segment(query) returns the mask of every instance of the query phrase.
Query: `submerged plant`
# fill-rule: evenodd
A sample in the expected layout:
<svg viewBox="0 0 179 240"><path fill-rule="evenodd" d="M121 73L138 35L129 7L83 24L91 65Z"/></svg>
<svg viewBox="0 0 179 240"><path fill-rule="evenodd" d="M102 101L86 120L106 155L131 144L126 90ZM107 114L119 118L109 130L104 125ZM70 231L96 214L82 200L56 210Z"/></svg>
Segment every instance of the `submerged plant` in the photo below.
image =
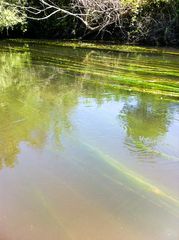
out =
<svg viewBox="0 0 179 240"><path fill-rule="evenodd" d="M123 176L130 181L133 186L133 188L142 189L146 194L150 193L154 196L155 200L154 200L153 204L157 204L159 203L161 207L165 208L172 213L177 216L179 216L179 199L178 199L170 193L164 190L163 190L156 186L148 180L144 178L121 163L116 159L107 154L98 148L92 145L85 141L81 142L80 142L83 146L87 147L87 149L93 153L93 156L95 156L99 159L103 161L110 166L121 175ZM117 179L109 177L113 181L120 184Z"/></svg>

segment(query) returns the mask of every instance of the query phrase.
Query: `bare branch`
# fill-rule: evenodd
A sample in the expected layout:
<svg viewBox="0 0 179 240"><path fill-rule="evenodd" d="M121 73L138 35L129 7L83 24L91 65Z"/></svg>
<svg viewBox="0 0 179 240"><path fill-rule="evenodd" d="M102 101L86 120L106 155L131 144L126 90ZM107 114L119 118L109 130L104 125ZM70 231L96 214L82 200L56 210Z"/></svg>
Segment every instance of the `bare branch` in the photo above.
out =
<svg viewBox="0 0 179 240"><path fill-rule="evenodd" d="M23 6L20 4L14 4L4 3L8 6L12 6L16 7L21 14L24 14L24 12L27 14L27 18L39 21L39 20L43 20L47 19L56 14L61 14L65 16L71 16L81 21L85 28L91 31L98 31L99 33L103 31L107 31L107 28L113 24L116 26L120 26L121 21L121 17L124 12L122 5L119 0L71 0L71 3L68 9L64 7L61 7L55 4L53 0L36 0L39 7L29 6Z"/></svg>

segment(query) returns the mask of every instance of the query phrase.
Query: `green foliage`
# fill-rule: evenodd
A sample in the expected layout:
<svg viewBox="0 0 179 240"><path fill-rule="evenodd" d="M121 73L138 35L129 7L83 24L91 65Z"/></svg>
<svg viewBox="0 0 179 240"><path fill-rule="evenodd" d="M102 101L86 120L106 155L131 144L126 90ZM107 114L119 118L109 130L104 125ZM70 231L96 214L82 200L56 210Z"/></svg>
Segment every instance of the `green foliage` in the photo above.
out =
<svg viewBox="0 0 179 240"><path fill-rule="evenodd" d="M134 22L136 32L133 35L133 36L137 42L142 42L140 41L151 43L156 45L165 44L177 44L178 39L177 38L177 18L175 1L169 0L155 0L151 1L147 1L139 7L139 9Z"/></svg>
<svg viewBox="0 0 179 240"><path fill-rule="evenodd" d="M174 45L178 44L178 20L179 0L141 0L137 1L131 0L122 0L123 7L128 10L128 14L123 20L124 22L127 17L128 24L128 28L125 28L124 31L127 36L126 40L130 43L144 43L156 45Z"/></svg>
<svg viewBox="0 0 179 240"><path fill-rule="evenodd" d="M20 25L22 30L24 31L25 30L26 20L26 16L25 12L19 12L18 7L14 6L20 2L18 1L8 1L0 0L0 30L12 28L17 25ZM15 5L10 6L6 4L11 3ZM22 0L20 4L26 4Z"/></svg>

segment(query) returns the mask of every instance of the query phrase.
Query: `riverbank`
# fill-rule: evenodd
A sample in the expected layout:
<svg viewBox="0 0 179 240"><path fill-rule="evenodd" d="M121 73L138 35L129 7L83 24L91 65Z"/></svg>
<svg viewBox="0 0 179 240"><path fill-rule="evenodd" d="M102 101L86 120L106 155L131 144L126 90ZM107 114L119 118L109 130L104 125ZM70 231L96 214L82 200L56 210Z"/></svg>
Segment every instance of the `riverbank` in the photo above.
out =
<svg viewBox="0 0 179 240"><path fill-rule="evenodd" d="M179 46L179 0L141 0L137 1L133 0L107 0L103 1L99 0L88 0L84 1L78 0L61 1L55 0L43 5L43 1L24 1L20 3L16 0L12 4L2 0L0 4L0 37L21 37L39 39L76 39L102 41L114 41L121 44L150 45L151 46ZM44 7L48 5L47 9Z"/></svg>

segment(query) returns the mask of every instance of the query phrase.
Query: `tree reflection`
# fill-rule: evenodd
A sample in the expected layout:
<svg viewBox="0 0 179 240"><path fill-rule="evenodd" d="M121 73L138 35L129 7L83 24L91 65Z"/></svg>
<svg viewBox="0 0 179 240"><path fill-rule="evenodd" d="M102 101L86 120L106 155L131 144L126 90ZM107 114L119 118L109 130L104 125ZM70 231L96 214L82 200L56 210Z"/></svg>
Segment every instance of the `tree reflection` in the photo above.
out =
<svg viewBox="0 0 179 240"><path fill-rule="evenodd" d="M8 52L0 52L0 136L0 169L4 166L13 167L20 149L20 142L26 142L34 147L40 148L44 146L49 134L53 135L54 145L59 148L61 147L61 134L65 131L71 130L70 113L77 103L80 89L77 82L70 82L68 75L62 74L58 68L51 66L48 68L42 65L37 68L31 64L31 55L29 51L17 52L8 51ZM56 76L51 75L52 71ZM54 81L55 77L59 81Z"/></svg>
<svg viewBox="0 0 179 240"><path fill-rule="evenodd" d="M136 61L136 56L132 55L127 56L120 54L115 56L105 52L96 52L88 50L76 50L69 48L60 48L60 53L56 51L56 48L41 46L36 47L24 45L24 47L14 47L10 46L10 51L6 45L2 52L0 48L0 151L0 169L4 166L14 167L16 158L20 151L20 143L25 142L36 148L43 148L49 137L53 136L50 142L54 148L61 148L61 138L64 131L69 131L72 127L70 119L70 115L77 104L79 97L92 98L100 105L105 101L120 100L124 103L122 118L128 137L133 141L135 148L140 149L145 148L147 140L148 146L153 147L158 138L166 133L169 125L171 117L168 111L168 103L159 101L153 97L144 95L140 95L130 102L128 94L124 93L118 89L114 90L115 85L119 85L125 89L125 85L128 78L131 79L131 74L137 76L131 84L136 84L136 79L140 79L144 73L137 74L133 72ZM143 57L139 56L140 64L143 64Z"/></svg>
<svg viewBox="0 0 179 240"><path fill-rule="evenodd" d="M169 104L165 101L159 101L158 97L141 94L139 96L125 102L124 107L120 116L122 120L127 133L128 139L126 140L129 147L132 145L136 148L132 150L138 149L137 151L145 153L158 153L154 149L156 145L159 138L163 136L167 133L172 116L168 109L169 109Z"/></svg>

